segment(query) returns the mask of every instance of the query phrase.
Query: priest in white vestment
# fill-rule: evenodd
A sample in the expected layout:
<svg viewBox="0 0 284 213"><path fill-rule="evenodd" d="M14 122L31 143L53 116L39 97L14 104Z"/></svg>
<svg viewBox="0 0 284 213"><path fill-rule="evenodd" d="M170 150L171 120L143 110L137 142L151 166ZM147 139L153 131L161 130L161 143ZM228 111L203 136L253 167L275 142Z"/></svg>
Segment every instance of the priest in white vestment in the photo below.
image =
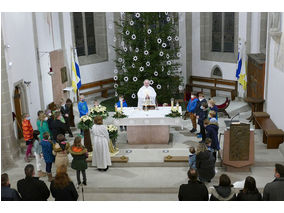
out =
<svg viewBox="0 0 284 213"><path fill-rule="evenodd" d="M148 79L144 80L144 86L142 86L139 90L137 94L138 98L138 108L142 109L146 99L150 99L150 103L151 105L155 105L156 103L156 93L154 89L150 85L150 83Z"/></svg>
<svg viewBox="0 0 284 213"><path fill-rule="evenodd" d="M96 166L100 171L106 171L108 168L108 166L111 166L111 158L110 156L108 143L110 139L109 138L109 134L105 125L103 125L103 120L101 116L97 116L95 119L95 125L92 126L91 132L93 148L92 159L92 166Z"/></svg>

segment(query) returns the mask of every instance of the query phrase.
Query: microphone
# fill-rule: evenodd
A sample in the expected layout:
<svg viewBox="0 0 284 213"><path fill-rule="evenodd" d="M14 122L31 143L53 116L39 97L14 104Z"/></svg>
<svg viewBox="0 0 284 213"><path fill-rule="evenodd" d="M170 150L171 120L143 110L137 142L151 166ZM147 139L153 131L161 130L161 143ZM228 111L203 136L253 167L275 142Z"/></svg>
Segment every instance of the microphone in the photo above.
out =
<svg viewBox="0 0 284 213"><path fill-rule="evenodd" d="M232 123L232 120L236 117L240 115L240 113L239 111L236 115L231 118L230 123Z"/></svg>

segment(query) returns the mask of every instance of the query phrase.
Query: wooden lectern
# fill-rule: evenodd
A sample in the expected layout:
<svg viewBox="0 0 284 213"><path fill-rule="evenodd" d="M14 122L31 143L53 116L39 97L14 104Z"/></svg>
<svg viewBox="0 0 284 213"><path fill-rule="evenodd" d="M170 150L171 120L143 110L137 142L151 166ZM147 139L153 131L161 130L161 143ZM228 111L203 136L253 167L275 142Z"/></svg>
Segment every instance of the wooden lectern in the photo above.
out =
<svg viewBox="0 0 284 213"><path fill-rule="evenodd" d="M254 130L250 130L250 124L238 123L231 123L229 128L226 129L224 133L223 159L223 163L226 167L227 171L249 171L251 166L254 162Z"/></svg>

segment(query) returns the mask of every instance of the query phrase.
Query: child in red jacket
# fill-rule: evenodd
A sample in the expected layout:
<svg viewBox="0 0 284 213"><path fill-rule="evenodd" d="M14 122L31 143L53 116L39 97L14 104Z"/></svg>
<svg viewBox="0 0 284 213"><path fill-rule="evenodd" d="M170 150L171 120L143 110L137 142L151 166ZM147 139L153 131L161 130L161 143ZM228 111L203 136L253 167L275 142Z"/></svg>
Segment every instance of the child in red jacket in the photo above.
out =
<svg viewBox="0 0 284 213"><path fill-rule="evenodd" d="M33 140L33 128L30 122L30 117L28 113L24 113L22 117L23 118L22 125L23 135L24 139L26 142L27 147L25 159L26 162L30 162L29 158L32 154L31 152L33 145L32 138Z"/></svg>

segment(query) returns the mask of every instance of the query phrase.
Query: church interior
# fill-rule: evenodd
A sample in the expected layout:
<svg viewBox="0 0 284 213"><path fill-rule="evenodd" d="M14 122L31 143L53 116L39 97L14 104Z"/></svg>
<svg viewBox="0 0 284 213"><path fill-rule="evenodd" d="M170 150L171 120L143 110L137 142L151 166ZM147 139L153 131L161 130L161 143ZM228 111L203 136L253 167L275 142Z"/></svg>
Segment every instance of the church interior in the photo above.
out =
<svg viewBox="0 0 284 213"><path fill-rule="evenodd" d="M76 185L78 177L74 165L72 152L67 155L67 172L77 191L79 201L181 201L179 189L181 185L188 182L192 148L199 150L202 144L207 144L208 137L212 142L217 141L216 147L210 146L215 156L213 176L204 184L208 190L209 197L215 194L214 189L224 174L228 176L235 190L243 190L248 175L255 179L257 189L264 198L266 184L274 181L275 165L284 165L284 116L283 111L284 97L284 12L119 12L117 12L1 12L1 174L8 173L11 188L17 189L17 182L25 176L24 169L27 164L32 164L36 169L35 175L50 188L50 173L55 179L57 159L52 165L51 172L41 176L47 168L46 157L40 153L41 165L38 165L38 159L26 155L28 145L23 121L28 120L34 130L39 130L41 139L45 137L40 125L52 116L56 119L62 107L70 107L67 117L61 110L61 121L70 129L65 132L65 141L73 147L78 136L87 151L86 164L87 185ZM108 135L107 150L100 151L100 145L95 144L100 135L96 135L99 117L107 128ZM215 121L218 129L211 138L208 126ZM192 102L196 99L199 108L192 111ZM208 115L202 120L204 108L210 108ZM46 116L46 120L41 120L39 110ZM108 156L106 161L97 159L102 155ZM107 165L105 170L100 169L99 164ZM54 197L50 194L47 201L54 201ZM82 107L87 107L88 112L84 113ZM202 104L202 100L206 100L207 104Z"/></svg>

